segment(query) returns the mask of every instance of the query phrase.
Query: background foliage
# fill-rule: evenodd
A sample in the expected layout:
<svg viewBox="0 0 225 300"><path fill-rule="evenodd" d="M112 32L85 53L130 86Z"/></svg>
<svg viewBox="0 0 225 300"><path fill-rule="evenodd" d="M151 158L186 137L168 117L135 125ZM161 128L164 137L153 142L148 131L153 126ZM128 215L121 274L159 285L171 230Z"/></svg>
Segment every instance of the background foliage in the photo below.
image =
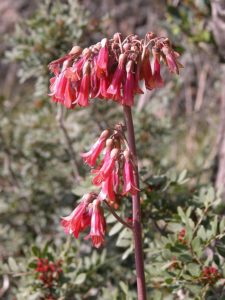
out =
<svg viewBox="0 0 225 300"><path fill-rule="evenodd" d="M132 236L111 215L107 216L108 225L108 235L105 248L98 251L92 249L88 242L67 238L59 225L60 216L66 215L90 185L80 158L79 153L90 146L102 129L122 120L122 109L113 103L98 102L87 109L66 112L50 102L47 96L49 77L47 66L50 61L64 54L75 44L85 46L114 31L122 30L124 34L130 33L126 26L134 24L132 30L138 32L149 31L147 18L158 20L152 28L160 34L170 36L182 57L185 68L181 75L171 80L168 73L165 88L136 99L136 106L134 110L135 126L141 170L141 189L143 216L145 263L149 299L225 299L224 284L225 232L224 203L220 190L214 188L219 165L218 157L219 149L218 138L221 126L220 109L222 78L222 68L211 28L211 7L209 1L166 1L162 7L154 1L142 1L147 19L139 20L135 14L120 21L120 10L125 14L122 7L111 7L109 16L105 13L98 17L98 2L84 3L86 7L75 1L46 1L37 6L27 20L21 20L15 27L13 32L5 36L5 51L3 59L15 81L6 80L2 85L8 84L8 88L4 88L0 98L0 161L1 165L0 178L1 195L0 200L0 299L32 300L39 299L111 299L136 299ZM130 217L130 201L126 198L119 213L124 217ZM18 77L23 85L19 86L11 68L16 60ZM44 272L38 271L37 266L40 259L47 268ZM97 18L92 17L95 8ZM125 0L121 5L129 5ZM156 9L149 10L150 5Z"/></svg>

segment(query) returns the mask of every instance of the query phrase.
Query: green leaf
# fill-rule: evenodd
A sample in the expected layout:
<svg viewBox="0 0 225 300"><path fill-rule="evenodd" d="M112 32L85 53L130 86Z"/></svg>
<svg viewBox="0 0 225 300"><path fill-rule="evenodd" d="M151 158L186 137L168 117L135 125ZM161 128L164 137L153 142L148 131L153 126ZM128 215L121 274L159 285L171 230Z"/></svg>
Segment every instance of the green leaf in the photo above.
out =
<svg viewBox="0 0 225 300"><path fill-rule="evenodd" d="M218 242L216 245L216 248L218 252L221 256L225 258L225 247L222 243Z"/></svg>
<svg viewBox="0 0 225 300"><path fill-rule="evenodd" d="M217 214L214 218L214 219L211 223L211 224L213 235L216 235L217 233L218 222L218 218Z"/></svg>
<svg viewBox="0 0 225 300"><path fill-rule="evenodd" d="M18 268L19 269L15 260L13 257L9 257L8 260L8 264L10 268L13 272L18 272Z"/></svg>
<svg viewBox="0 0 225 300"><path fill-rule="evenodd" d="M126 295L127 295L129 290L127 284L123 283L125 282L120 281L119 284L122 290L125 294Z"/></svg>
<svg viewBox="0 0 225 300"><path fill-rule="evenodd" d="M225 232L225 219L224 215L220 221L219 228L220 235L221 234Z"/></svg>
<svg viewBox="0 0 225 300"><path fill-rule="evenodd" d="M80 273L76 278L74 283L77 285L81 285L86 279L86 274L84 273Z"/></svg>
<svg viewBox="0 0 225 300"><path fill-rule="evenodd" d="M206 208L207 207L212 204L213 201L215 197L215 191L213 187L209 187L205 196L204 204Z"/></svg>
<svg viewBox="0 0 225 300"><path fill-rule="evenodd" d="M196 252L198 256L201 256L202 251L201 246L200 238L198 236L194 238L191 243L192 247L194 252Z"/></svg>
<svg viewBox="0 0 225 300"><path fill-rule="evenodd" d="M182 208L180 206L177 208L178 214L180 217L183 223L186 223L186 216Z"/></svg>
<svg viewBox="0 0 225 300"><path fill-rule="evenodd" d="M131 243L130 240L126 239L118 239L116 243L116 245L117 247L126 248L131 245L129 244Z"/></svg>
<svg viewBox="0 0 225 300"><path fill-rule="evenodd" d="M41 252L39 248L38 247L34 245L34 247L33 245L31 249L33 254L34 255L37 257L40 257L41 256Z"/></svg>
<svg viewBox="0 0 225 300"><path fill-rule="evenodd" d="M107 224L113 223L117 222L116 218L110 213L107 217L106 220Z"/></svg>
<svg viewBox="0 0 225 300"><path fill-rule="evenodd" d="M172 285L173 279L174 278L167 278L166 277L165 282L170 285L171 283Z"/></svg>
<svg viewBox="0 0 225 300"><path fill-rule="evenodd" d="M188 181L187 177L186 179L187 171L186 169L182 171L179 176L177 180L179 184L183 184Z"/></svg>
<svg viewBox="0 0 225 300"><path fill-rule="evenodd" d="M30 262L28 265L29 268L34 269L37 267L37 263L33 261L34 262Z"/></svg>
<svg viewBox="0 0 225 300"><path fill-rule="evenodd" d="M119 232L123 227L123 225L119 222L117 222L111 229L109 232L109 236L112 236Z"/></svg>
<svg viewBox="0 0 225 300"><path fill-rule="evenodd" d="M133 245L132 245L123 253L122 258L122 260L125 260L132 252L133 254Z"/></svg>
<svg viewBox="0 0 225 300"><path fill-rule="evenodd" d="M187 265L187 269L190 274L195 277L198 277L200 274L200 269L199 265L192 263L191 263Z"/></svg>
<svg viewBox="0 0 225 300"><path fill-rule="evenodd" d="M203 241L206 240L207 237L205 229L203 225L202 224L199 228L198 233L197 231L197 236L203 240Z"/></svg>

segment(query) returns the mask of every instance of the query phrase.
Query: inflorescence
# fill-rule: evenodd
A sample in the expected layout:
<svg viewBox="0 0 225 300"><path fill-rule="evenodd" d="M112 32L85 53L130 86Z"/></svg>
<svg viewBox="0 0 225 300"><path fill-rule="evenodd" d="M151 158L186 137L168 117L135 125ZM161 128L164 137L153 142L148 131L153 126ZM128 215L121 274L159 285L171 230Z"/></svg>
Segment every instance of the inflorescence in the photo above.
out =
<svg viewBox="0 0 225 300"><path fill-rule="evenodd" d="M104 130L98 139L91 148L90 151L81 154L82 157L85 163L92 167L91 172L93 175L92 184L99 188L99 192L93 192L85 194L78 205L69 216L62 218L61 223L66 233L72 233L77 238L81 232L90 226L90 232L86 239L91 238L94 246L98 248L103 244L106 228L106 223L103 211L102 203L107 201L107 205L113 209L118 209L121 202L122 197L129 195L136 195L139 190L134 176L136 169L135 161L130 151L123 131L124 130L123 125L119 124L112 130Z"/></svg>
<svg viewBox="0 0 225 300"><path fill-rule="evenodd" d="M89 105L89 99L103 99L107 100L111 99L123 105L133 106L135 94L144 94L139 85L139 81L144 80L146 88L150 90L164 86L160 71L162 62L166 65L171 73L179 73L179 70L182 66L178 60L179 54L174 51L168 38L162 37L157 37L154 33L150 32L146 34L144 39L140 39L137 35L132 34L123 39L120 33L115 33L112 39L103 38L101 42L84 49L78 46L74 46L68 54L63 57L51 62L48 66L55 76L50 81L50 95L54 102L58 102L71 109L76 106L80 106L84 107Z"/></svg>
<svg viewBox="0 0 225 300"><path fill-rule="evenodd" d="M123 38L120 33L115 33L111 39L103 38L101 42L84 49L75 45L68 54L50 63L49 68L55 75L50 81L50 95L54 102L58 102L71 109L77 106L85 107L89 105L89 99L111 99L120 104L129 107L133 106L135 94L144 94L138 83L143 79L146 89L152 90L163 86L163 80L161 76L161 61L167 66L170 72L178 74L182 66L178 60L179 54L174 51L168 38L158 37L153 33L149 31L143 40L133 34ZM81 232L90 227L90 234L85 238L91 238L94 246L98 248L104 243L106 224L102 204L104 202L118 220L129 228L133 227L124 221L113 211L118 208L123 197L137 195L139 188L136 175L137 170L136 159L130 149L125 137L123 125L119 124L112 130L104 130L89 152L80 154L85 162L92 168L91 173L93 177L92 184L99 188L99 191L85 194L78 205L69 216L62 218L61 223L66 233L71 233L77 238Z"/></svg>

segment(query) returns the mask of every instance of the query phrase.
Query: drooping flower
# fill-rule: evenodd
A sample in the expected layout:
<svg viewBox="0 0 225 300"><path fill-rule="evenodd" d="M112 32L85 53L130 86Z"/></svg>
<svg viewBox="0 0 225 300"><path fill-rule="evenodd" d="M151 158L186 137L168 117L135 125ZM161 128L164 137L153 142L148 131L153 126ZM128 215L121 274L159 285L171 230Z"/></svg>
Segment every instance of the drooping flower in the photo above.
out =
<svg viewBox="0 0 225 300"><path fill-rule="evenodd" d="M107 69L108 59L108 42L106 38L103 38L101 42L101 49L99 51L97 60L96 64L97 68L97 76L100 77L104 75L108 76L107 75L108 73Z"/></svg>
<svg viewBox="0 0 225 300"><path fill-rule="evenodd" d="M134 168L132 162L130 158L130 154L129 150L125 150L124 153L125 160L124 167L123 177L124 181L123 190L123 194L125 195L129 193L132 195L136 195L139 190L137 185L135 181L134 174Z"/></svg>
<svg viewBox="0 0 225 300"><path fill-rule="evenodd" d="M122 100L121 99L121 88L122 82L124 78L125 72L125 67L126 55L124 54L120 54L119 59L118 65L116 70L113 76L112 82L107 90L108 94L112 95L112 98L118 101Z"/></svg>
<svg viewBox="0 0 225 300"><path fill-rule="evenodd" d="M155 87L158 88L162 87L164 83L163 82L160 72L160 53L158 49L157 48L153 48L152 50L154 59L154 75L153 73L154 79Z"/></svg>
<svg viewBox="0 0 225 300"><path fill-rule="evenodd" d="M93 178L92 182L93 184L98 186L110 176L112 176L112 173L115 166L115 162L117 159L119 150L115 148L110 152L110 155L106 157L108 158L106 159L105 159L103 164L101 168L98 170L97 171L97 175Z"/></svg>
<svg viewBox="0 0 225 300"><path fill-rule="evenodd" d="M87 62L84 64L83 71L83 76L81 80L81 81L77 98L75 102L74 103L79 105L80 106L84 107L89 105L89 101L88 103L89 97L90 77L90 66L89 62Z"/></svg>
<svg viewBox="0 0 225 300"><path fill-rule="evenodd" d="M110 99L110 95L107 90L108 90L109 85L109 81L108 77L104 76L102 76L99 80L99 89L97 95L96 93L96 97L108 99Z"/></svg>
<svg viewBox="0 0 225 300"><path fill-rule="evenodd" d="M87 208L89 204L93 201L94 197L92 193L88 193L90 194L85 194L82 198L80 203L79 204L72 212L69 216L65 217L63 217L61 221L61 225L63 226L64 230L67 234L69 234L73 233L73 234L77 239L78 237L80 232L84 230L85 230L88 225L87 220Z"/></svg>
<svg viewBox="0 0 225 300"><path fill-rule="evenodd" d="M97 200L97 199L93 201L92 211L91 222L91 229L89 234L85 239L91 238L92 240L93 246L95 246L97 248L101 247L103 245L104 241L105 234L106 228L106 223L102 207L101 208L100 200Z"/></svg>
<svg viewBox="0 0 225 300"><path fill-rule="evenodd" d="M170 72L173 73L179 74L179 67L183 67L182 66L177 60L177 55L179 58L179 54L176 54L168 45L164 45L162 48L162 51L165 56L166 62L168 66Z"/></svg>
<svg viewBox="0 0 225 300"><path fill-rule="evenodd" d="M140 87L139 84L140 76L141 62L141 58L139 57L137 62L135 74L134 77L135 75L135 94L144 94L144 93Z"/></svg>
<svg viewBox="0 0 225 300"><path fill-rule="evenodd" d="M66 85L64 95L64 105L69 109L74 108L75 104L73 104L77 96L76 90L73 88L72 87L71 81L72 80L68 79Z"/></svg>
<svg viewBox="0 0 225 300"><path fill-rule="evenodd" d="M149 50L144 48L143 51L141 59L141 66L140 75L141 73L140 79L144 79L145 83L145 87L150 90L152 90L155 86L155 81L153 76L152 73L150 61L150 54Z"/></svg>
<svg viewBox="0 0 225 300"><path fill-rule="evenodd" d="M74 46L69 53L60 58L53 61L49 64L49 69L56 75L58 75L60 72L60 68L61 66L64 61L71 61L72 59L76 59L81 53L82 52L82 48L78 46Z"/></svg>
<svg viewBox="0 0 225 300"><path fill-rule="evenodd" d="M65 72L64 72L68 64L68 61L65 61L63 65L62 72L57 75L50 80L51 86L50 84L50 89L51 93L48 95L51 96L53 101L56 102L62 102L60 103L64 104L64 95L66 87L67 82L67 78L65 76Z"/></svg>
<svg viewBox="0 0 225 300"><path fill-rule="evenodd" d="M126 66L126 80L124 86L124 93L122 99L122 104L125 105L129 106L133 106L134 102L134 94L136 86L135 85L135 81L133 67L133 61L129 61Z"/></svg>
<svg viewBox="0 0 225 300"><path fill-rule="evenodd" d="M95 143L89 151L85 153L81 153L81 155L85 163L92 167L96 164L96 161L99 156L105 145L105 142L108 136L109 136L109 132L108 130L104 130L97 141Z"/></svg>
<svg viewBox="0 0 225 300"><path fill-rule="evenodd" d="M104 200L108 198L110 201L114 201L115 199L114 185L113 176L108 176L106 180L102 182L102 187L98 197L100 200Z"/></svg>

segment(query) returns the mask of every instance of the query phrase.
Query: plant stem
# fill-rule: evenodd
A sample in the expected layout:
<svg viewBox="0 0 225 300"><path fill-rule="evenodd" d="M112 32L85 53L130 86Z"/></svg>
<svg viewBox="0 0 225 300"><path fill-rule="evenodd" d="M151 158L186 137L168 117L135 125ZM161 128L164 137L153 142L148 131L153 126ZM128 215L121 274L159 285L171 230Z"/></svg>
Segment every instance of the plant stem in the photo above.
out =
<svg viewBox="0 0 225 300"><path fill-rule="evenodd" d="M137 286L138 300L147 300L146 291L145 281L144 266L143 256L142 241L141 216L140 195L138 192L136 195L132 196L133 224L134 241L136 273L137 279ZM139 188L139 175L138 170L137 157L135 139L133 122L131 108L124 105L123 108L125 120L128 136L128 142L130 150L135 161L135 182L137 187Z"/></svg>
<svg viewBox="0 0 225 300"><path fill-rule="evenodd" d="M126 227L132 230L133 229L132 225L131 225L126 222L118 215L117 214L114 210L108 203L105 199L104 202L106 205L108 209L117 220Z"/></svg>

